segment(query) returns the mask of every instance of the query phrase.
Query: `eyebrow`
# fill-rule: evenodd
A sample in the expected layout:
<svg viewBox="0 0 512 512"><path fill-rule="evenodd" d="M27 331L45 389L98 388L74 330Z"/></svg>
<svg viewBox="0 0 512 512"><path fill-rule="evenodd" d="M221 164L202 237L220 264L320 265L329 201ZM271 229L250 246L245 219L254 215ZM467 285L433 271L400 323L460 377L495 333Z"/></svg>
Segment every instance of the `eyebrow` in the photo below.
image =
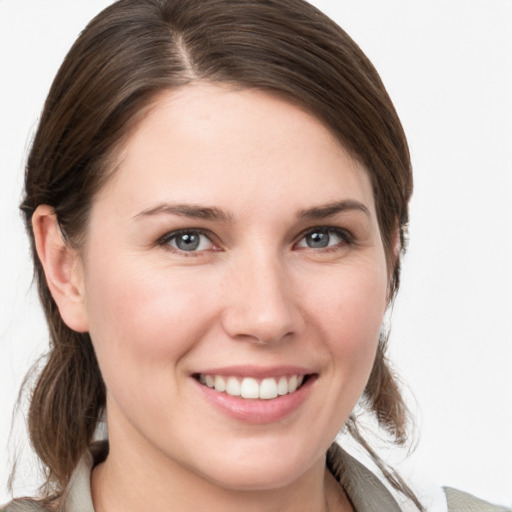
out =
<svg viewBox="0 0 512 512"><path fill-rule="evenodd" d="M298 214L299 218L314 220L318 220L332 216L342 212L351 211L360 211L370 218L371 216L369 209L363 203L353 200L343 200L324 205L312 207L308 209L300 210Z"/></svg>
<svg viewBox="0 0 512 512"><path fill-rule="evenodd" d="M175 204L163 203L145 210L135 215L135 219L162 214L162 213L176 215L184 217L215 221L219 221L227 223L232 220L232 215L216 207L207 207L191 204Z"/></svg>
<svg viewBox="0 0 512 512"><path fill-rule="evenodd" d="M213 221L219 221L225 223L232 222L233 215L221 209L214 207L209 207L191 204L175 204L163 203L144 210L135 215L134 218L137 219L162 214L167 214L190 218ZM359 211L363 213L368 217L371 217L370 211L364 204L354 200L344 200L300 210L297 215L298 218L313 220L320 220L347 211Z"/></svg>

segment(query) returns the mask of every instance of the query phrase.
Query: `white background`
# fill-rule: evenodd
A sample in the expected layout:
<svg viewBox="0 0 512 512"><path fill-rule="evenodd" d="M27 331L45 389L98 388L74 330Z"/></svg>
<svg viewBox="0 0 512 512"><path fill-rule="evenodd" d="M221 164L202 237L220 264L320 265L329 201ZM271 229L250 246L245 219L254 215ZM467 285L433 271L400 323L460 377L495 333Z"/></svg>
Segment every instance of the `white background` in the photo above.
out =
<svg viewBox="0 0 512 512"><path fill-rule="evenodd" d="M336 20L360 45L378 69L394 101L409 138L415 173L409 252L404 265L402 289L394 311L391 350L393 361L411 391L407 393L417 417L419 445L403 469L404 473L458 487L495 502L512 506L512 271L512 78L512 0L317 0L312 2ZM21 191L24 157L48 88L62 59L84 24L110 1L102 0L0 0L0 419L0 503L9 499L4 485L8 472L8 440L13 405L24 373L45 346L45 328L32 285L27 243L17 209ZM35 480L28 472L18 492L29 492ZM17 428L13 442L20 442Z"/></svg>

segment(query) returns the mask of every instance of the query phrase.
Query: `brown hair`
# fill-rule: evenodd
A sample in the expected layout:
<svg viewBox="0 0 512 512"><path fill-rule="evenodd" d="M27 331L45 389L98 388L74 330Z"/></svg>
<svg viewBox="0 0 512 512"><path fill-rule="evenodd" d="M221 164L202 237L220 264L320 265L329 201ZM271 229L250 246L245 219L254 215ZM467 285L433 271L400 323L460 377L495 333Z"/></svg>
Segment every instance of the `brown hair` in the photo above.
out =
<svg viewBox="0 0 512 512"><path fill-rule="evenodd" d="M66 57L52 85L27 162L24 200L21 205L31 240L37 284L50 331L50 352L33 391L28 423L32 443L47 471L46 495L62 493L79 458L90 445L99 415L105 405L105 389L88 333L73 332L63 322L50 293L35 250L30 218L39 204L52 206L67 242L79 248L93 198L109 177L117 151L144 110L162 90L179 87L194 81L219 82L276 93L312 113L326 124L343 144L367 169L372 183L381 234L389 268L390 301L399 285L400 257L404 249L404 232L408 218L408 203L413 186L407 142L394 107L374 67L347 34L329 18L303 0L120 0L103 11L86 27ZM399 444L406 442L407 411L385 357L385 342L382 338L362 402ZM415 499L405 484L391 476L360 435L355 418L351 417L346 428L368 449L396 489ZM399 232L399 253L395 255L394 242Z"/></svg>

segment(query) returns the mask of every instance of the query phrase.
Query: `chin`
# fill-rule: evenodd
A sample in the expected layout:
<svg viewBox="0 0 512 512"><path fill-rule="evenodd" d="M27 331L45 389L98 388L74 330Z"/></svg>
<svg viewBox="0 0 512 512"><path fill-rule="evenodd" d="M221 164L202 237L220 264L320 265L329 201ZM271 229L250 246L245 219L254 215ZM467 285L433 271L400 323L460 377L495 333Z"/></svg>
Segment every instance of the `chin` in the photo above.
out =
<svg viewBox="0 0 512 512"><path fill-rule="evenodd" d="M215 475L210 475L210 480L218 486L228 489L238 491L259 491L279 489L287 486L300 479L306 468L289 464L275 464L271 465L267 464L258 466L257 464L249 465L244 465L234 464L231 468L227 468L223 471L217 471Z"/></svg>
<svg viewBox="0 0 512 512"><path fill-rule="evenodd" d="M273 450L265 447L258 450L239 451L236 455L233 451L229 456L220 453L218 458L210 457L208 461L203 461L202 476L216 485L226 489L241 491L255 491L279 489L287 486L298 480L306 473L314 467L320 467L322 472L325 464L324 454L315 460L312 453L304 454L304 448L288 449L283 447Z"/></svg>

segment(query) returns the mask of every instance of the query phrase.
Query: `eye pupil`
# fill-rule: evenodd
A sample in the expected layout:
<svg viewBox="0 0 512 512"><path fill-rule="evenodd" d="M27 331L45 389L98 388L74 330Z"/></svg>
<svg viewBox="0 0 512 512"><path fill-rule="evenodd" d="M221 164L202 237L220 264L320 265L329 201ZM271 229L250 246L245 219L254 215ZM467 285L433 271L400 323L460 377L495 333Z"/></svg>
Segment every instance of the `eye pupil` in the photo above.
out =
<svg viewBox="0 0 512 512"><path fill-rule="evenodd" d="M323 248L328 246L329 242L329 233L320 231L316 231L307 235L307 243L309 247L314 248Z"/></svg>
<svg viewBox="0 0 512 512"><path fill-rule="evenodd" d="M197 249L200 243L200 236L196 234L192 233L186 233L179 235L176 239L176 245L180 250L187 251L192 251Z"/></svg>

